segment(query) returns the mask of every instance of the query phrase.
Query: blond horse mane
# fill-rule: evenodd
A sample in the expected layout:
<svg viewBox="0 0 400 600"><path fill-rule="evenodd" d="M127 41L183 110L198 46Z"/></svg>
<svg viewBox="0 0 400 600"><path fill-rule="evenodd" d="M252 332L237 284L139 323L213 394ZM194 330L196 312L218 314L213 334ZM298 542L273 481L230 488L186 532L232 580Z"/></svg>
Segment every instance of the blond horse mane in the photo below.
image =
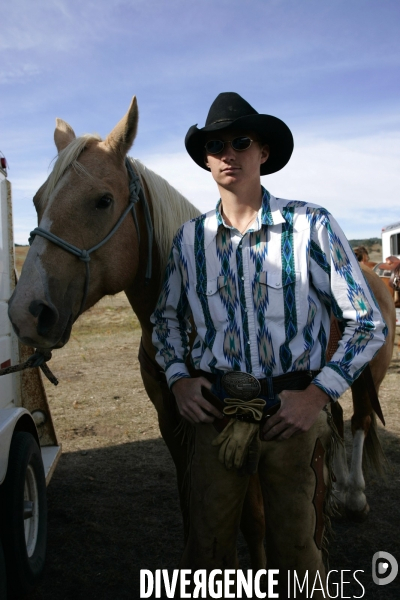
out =
<svg viewBox="0 0 400 600"><path fill-rule="evenodd" d="M129 157L135 171L139 176L146 183L152 202L154 218L154 236L160 252L161 264L161 275L163 276L165 267L171 248L173 238L178 228L186 221L200 215L200 211L196 208L179 192L174 188L163 178L144 165L137 159Z"/></svg>
<svg viewBox="0 0 400 600"><path fill-rule="evenodd" d="M171 247L173 238L178 228L186 221L199 215L200 211L193 206L190 202L163 178L142 164L139 160L129 157L135 171L146 185L148 189L153 210L154 228L154 238L159 249L161 262L160 267L160 275L162 278ZM87 176L92 177L78 160L80 153L91 144L102 140L98 134L86 134L75 139L63 150L59 153L40 200L42 205L47 203L58 182L70 167Z"/></svg>

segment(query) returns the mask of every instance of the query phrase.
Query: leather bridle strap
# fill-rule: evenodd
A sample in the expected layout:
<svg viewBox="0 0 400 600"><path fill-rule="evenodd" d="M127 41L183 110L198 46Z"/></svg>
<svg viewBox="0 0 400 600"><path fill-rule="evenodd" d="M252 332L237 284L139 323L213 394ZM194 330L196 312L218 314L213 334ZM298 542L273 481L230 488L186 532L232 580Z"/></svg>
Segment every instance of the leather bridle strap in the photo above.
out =
<svg viewBox="0 0 400 600"><path fill-rule="evenodd" d="M76 256L85 263L86 273L84 291L82 300L79 312L76 318L82 313L85 305L89 289L90 273L89 263L91 254L107 243L118 229L130 211L132 211L138 237L138 241L140 244L140 234L135 207L138 201L142 202L146 224L148 239L148 255L146 271L146 283L149 283L152 275L152 257L153 227L149 207L142 187L138 176L133 169L131 161L127 158L125 162L129 178L129 203L117 222L105 238L100 242L88 250L79 248L57 236L51 232L39 227L35 228L30 234L29 243L31 245L36 235L40 236L55 244L64 250Z"/></svg>

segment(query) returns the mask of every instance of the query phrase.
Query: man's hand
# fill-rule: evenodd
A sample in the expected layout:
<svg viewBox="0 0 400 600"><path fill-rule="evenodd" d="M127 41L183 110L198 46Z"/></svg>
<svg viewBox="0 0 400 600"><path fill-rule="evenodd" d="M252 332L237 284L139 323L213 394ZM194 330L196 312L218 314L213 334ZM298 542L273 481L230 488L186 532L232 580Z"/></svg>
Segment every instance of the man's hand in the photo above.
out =
<svg viewBox="0 0 400 600"><path fill-rule="evenodd" d="M179 412L183 418L193 424L201 422L206 423L210 423L214 421L214 416L221 419L224 415L204 398L201 391L201 386L211 389L212 385L207 379L203 377L197 378L182 378L173 384L172 391L175 397L178 406ZM210 416L203 411L211 412Z"/></svg>
<svg viewBox="0 0 400 600"><path fill-rule="evenodd" d="M262 436L265 441L279 441L287 439L294 435L308 431L316 420L321 410L330 400L329 396L322 390L314 385L310 384L306 390L301 391L285 390L279 393L279 397L281 401L281 406L279 410L267 420L263 428L263 434Z"/></svg>

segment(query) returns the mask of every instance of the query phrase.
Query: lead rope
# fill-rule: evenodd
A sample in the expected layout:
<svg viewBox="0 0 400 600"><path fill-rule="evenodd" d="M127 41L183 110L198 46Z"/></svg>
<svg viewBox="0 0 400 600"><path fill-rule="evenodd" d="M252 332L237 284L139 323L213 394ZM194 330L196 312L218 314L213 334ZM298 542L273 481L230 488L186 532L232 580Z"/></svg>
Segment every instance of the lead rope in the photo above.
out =
<svg viewBox="0 0 400 600"><path fill-rule="evenodd" d="M129 212L132 211L132 213L138 237L138 243L140 243L140 234L135 207L138 201L142 201L148 238L148 255L145 279L146 285L150 282L152 275L152 260L153 226L149 207L139 177L135 172L129 158L126 158L125 163L128 172L129 182L129 204L107 236L100 242L88 250L81 249L73 245L52 233L40 227L35 228L30 234L29 243L31 245L36 234L50 241L64 250L75 255L85 263L86 276L83 296L79 312L76 318L78 318L83 311L86 301L88 293L90 277L90 270L89 266L90 258L90 254L106 244L120 226ZM29 368L40 367L43 372L46 376L54 385L58 385L58 381L45 363L51 359L51 351L37 351L24 363L0 369L0 376L23 370Z"/></svg>
<svg viewBox="0 0 400 600"><path fill-rule="evenodd" d="M50 360L52 356L51 351L37 351L32 355L23 363L14 366L10 366L5 368L0 369L0 376L9 374L24 370L28 368L33 368L40 367L45 376L46 376L53 385L58 385L58 380L47 365L46 362Z"/></svg>

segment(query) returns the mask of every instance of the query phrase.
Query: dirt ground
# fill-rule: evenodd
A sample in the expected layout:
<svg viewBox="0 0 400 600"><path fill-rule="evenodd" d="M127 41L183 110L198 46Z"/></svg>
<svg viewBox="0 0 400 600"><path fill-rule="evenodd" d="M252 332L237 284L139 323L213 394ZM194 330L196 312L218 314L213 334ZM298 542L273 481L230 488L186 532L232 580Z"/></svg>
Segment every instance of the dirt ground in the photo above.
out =
<svg viewBox="0 0 400 600"><path fill-rule="evenodd" d="M48 489L48 544L46 568L43 580L30 600L125 600L139 598L139 569L176 569L182 550L182 530L173 463L159 434L156 413L144 390L139 372L137 356L140 334L138 324L124 296L114 297L107 297L79 319L74 328L72 338L65 348L54 352L50 366L61 382L56 388L45 380L45 384L58 437L63 447L63 454ZM358 576L366 591L364 596L359 585L345 585L342 597L363 597L369 600L397 600L400 596L400 577L388 586L376 586L371 579L371 563L374 552L385 550L400 558L400 510L398 501L400 488L400 410L398 388L400 368L400 350L397 336L392 365L381 389L381 401L387 424L385 429L380 427L382 441L390 463L387 481L370 476L366 483L371 512L366 522L358 524L343 520L333 522L334 536L330 548L330 569L346 570L344 581L353 581L352 571L363 570ZM242 569L250 568L246 548L240 540L239 552ZM343 400L347 422L351 414L349 394Z"/></svg>

